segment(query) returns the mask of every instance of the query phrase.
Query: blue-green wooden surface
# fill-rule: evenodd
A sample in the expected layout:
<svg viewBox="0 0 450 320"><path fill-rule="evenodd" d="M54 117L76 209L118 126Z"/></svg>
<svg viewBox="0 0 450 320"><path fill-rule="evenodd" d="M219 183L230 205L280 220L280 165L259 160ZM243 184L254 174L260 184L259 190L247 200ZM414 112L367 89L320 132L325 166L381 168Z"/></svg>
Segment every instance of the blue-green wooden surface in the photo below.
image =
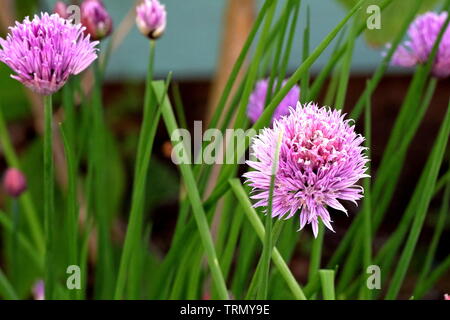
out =
<svg viewBox="0 0 450 320"><path fill-rule="evenodd" d="M168 25L165 35L157 42L156 67L156 75L163 76L172 70L176 79L203 79L210 78L213 74L217 59L220 46L221 30L226 0L161 0L166 6L168 13ZM148 52L148 46L146 41L134 26L131 32L118 50L112 56L107 75L110 80L131 79L141 79L145 77ZM303 0L303 9L308 4L311 9L312 25L311 46L313 49L344 16L345 10L333 0ZM358 39L356 46L352 68L353 73L365 73L371 71L381 61L380 50L370 48L363 39ZM103 0L114 19L116 26L134 4L135 0ZM290 64L290 68L294 69L301 59L301 34L303 29L306 11L302 9L301 18ZM330 49L317 62L312 70L317 72L329 57ZM55 0L47 0L47 5L52 7Z"/></svg>

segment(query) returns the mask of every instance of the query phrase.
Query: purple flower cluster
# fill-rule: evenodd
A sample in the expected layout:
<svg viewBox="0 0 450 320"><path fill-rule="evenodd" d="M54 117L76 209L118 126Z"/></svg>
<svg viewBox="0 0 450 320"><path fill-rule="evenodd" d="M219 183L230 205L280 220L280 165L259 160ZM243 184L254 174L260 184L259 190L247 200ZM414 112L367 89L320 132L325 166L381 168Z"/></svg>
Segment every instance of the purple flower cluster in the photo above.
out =
<svg viewBox="0 0 450 320"><path fill-rule="evenodd" d="M362 178L368 177L365 173L368 160L364 153L365 149L362 145L364 138L356 133L350 119L346 121L340 111L318 106L312 103L302 106L299 102L296 109L291 108L289 115L274 121L273 128L266 128L252 140L251 152L256 161L247 161L248 165L255 170L247 172L244 176L249 184L253 189L252 198L257 200L255 207L266 207L268 202L273 161L280 130L283 134L279 158L279 164L275 179L272 216L275 217L289 219L299 212L300 224L300 230L307 224L311 224L314 236L318 234L319 217L328 229L333 230L327 206L348 213L339 200L348 200L355 203L363 196L363 188L356 183Z"/></svg>
<svg viewBox="0 0 450 320"><path fill-rule="evenodd" d="M433 12L429 12L417 17L413 23L409 26L408 34L410 39L398 47L392 58L392 64L397 66L410 67L427 62L432 51L433 47L444 24L447 17L447 12L443 12L439 14ZM439 45L432 70L433 75L440 78L444 78L450 76L450 28L447 28Z"/></svg>
<svg viewBox="0 0 450 320"><path fill-rule="evenodd" d="M165 6L160 4L158 0L146 0L136 8L136 22L140 32L151 39L156 39L160 37L164 33L166 26L166 22L167 22Z"/></svg>
<svg viewBox="0 0 450 320"><path fill-rule="evenodd" d="M257 121L263 112L267 93L268 91L269 82L266 78L257 82L255 88L250 97L249 102L247 109L247 115L250 120L254 123ZM289 114L289 107L295 107L300 98L300 89L296 84L288 93L280 103L273 113L272 121L281 117L281 116ZM282 85L284 86L285 80Z"/></svg>
<svg viewBox="0 0 450 320"><path fill-rule="evenodd" d="M80 24L75 25L56 14L50 15L43 12L40 17L36 15L32 21L27 17L22 23L16 22L15 26L10 28L10 32L5 39L0 38L0 60L10 67L17 74L11 76L39 94L49 95L59 90L66 82L70 76L78 74L87 68L97 57L97 51L96 46L99 42L92 42L89 36L83 36L84 28Z"/></svg>

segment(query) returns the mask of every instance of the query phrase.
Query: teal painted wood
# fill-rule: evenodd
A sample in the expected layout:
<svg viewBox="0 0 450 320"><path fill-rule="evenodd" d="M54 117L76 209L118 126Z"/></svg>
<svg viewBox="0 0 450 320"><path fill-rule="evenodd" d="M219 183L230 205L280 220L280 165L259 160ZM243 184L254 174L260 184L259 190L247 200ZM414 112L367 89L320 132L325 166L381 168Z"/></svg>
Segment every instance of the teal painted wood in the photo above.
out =
<svg viewBox="0 0 450 320"><path fill-rule="evenodd" d="M161 0L166 6L168 13L168 26L165 34L157 43L155 75L163 78L169 71L173 71L174 79L203 79L210 78L214 73L220 45L222 18L226 1L222 0ZM147 43L134 26L130 33L121 46L113 55L107 71L108 80L134 79L139 80L144 78L146 73L146 63L149 51ZM311 7L311 48L314 48L345 15L345 10L333 0L303 0L303 9L308 5ZM355 48L354 59L351 72L362 73L370 72L381 61L380 50L369 48L363 39L358 39ZM113 17L116 27L134 4L135 0L104 0L105 4ZM295 69L301 61L301 36L304 25L305 10L302 11L297 34L290 63L290 69ZM313 67L313 72L317 72L327 60L331 51L332 46L318 60ZM47 5L52 7L56 0L47 0Z"/></svg>

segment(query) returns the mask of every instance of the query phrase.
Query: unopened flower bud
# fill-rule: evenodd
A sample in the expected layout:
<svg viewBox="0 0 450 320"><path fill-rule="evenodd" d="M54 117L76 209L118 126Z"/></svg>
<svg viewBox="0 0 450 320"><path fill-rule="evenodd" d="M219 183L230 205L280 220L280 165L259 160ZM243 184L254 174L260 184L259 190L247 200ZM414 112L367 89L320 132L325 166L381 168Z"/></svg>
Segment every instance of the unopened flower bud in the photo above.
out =
<svg viewBox="0 0 450 320"><path fill-rule="evenodd" d="M137 7L137 14L136 21L138 28L142 34L146 36L151 39L156 39L160 37L164 33L166 26L166 13L165 6L160 4L158 0L145 0L142 4Z"/></svg>
<svg viewBox="0 0 450 320"><path fill-rule="evenodd" d="M4 176L3 184L5 192L10 196L15 198L20 196L27 188L27 185L25 177L22 173L22 172L17 169L13 168L9 168L6 172Z"/></svg>
<svg viewBox="0 0 450 320"><path fill-rule="evenodd" d="M112 19L101 0L84 0L81 6L81 21L82 25L86 28L85 34L90 34L92 40L100 40L110 35L112 31L113 25Z"/></svg>

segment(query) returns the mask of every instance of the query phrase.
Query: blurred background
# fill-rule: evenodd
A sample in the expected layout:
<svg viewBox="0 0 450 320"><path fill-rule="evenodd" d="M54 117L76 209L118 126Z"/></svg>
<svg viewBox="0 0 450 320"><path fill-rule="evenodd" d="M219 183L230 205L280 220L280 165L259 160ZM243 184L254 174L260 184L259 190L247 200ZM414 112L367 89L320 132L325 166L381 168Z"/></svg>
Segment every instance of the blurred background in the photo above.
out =
<svg viewBox="0 0 450 320"><path fill-rule="evenodd" d="M168 72L173 72L174 86L179 89L189 127L193 127L193 120L208 120L235 60L245 40L263 0L162 0L168 11L168 24L165 34L156 42L156 78L165 78ZM134 19L134 9L137 2L133 0L103 0L114 20L114 34L102 44L102 48L112 45L113 50L106 72L106 80L103 93L107 125L111 128L109 173L112 205L116 222L111 235L120 243L124 234L133 173L133 162L141 118L145 77L149 50L148 43L136 29ZM10 71L4 64L0 64L0 103L17 151L21 157L35 204L42 205L41 153L42 109L38 98L9 76ZM156 141L149 174L153 183L146 201L147 218L152 224L152 245L163 254L167 249L176 219L179 181L177 169L170 161L170 146L165 130L161 125ZM384 235L393 230L413 191L448 104L450 85L449 80L441 80L430 108L409 151L399 186L388 214L390 223L383 226L375 245L382 243ZM351 69L352 73L344 109L349 112L365 87L366 81L380 62L385 45L394 37L403 17L402 13L410 1L402 0L381 16L381 29L368 32L357 40ZM374 175L392 126L411 79L411 70L391 67L373 96L373 165ZM289 67L292 72L302 62L302 36L305 26L307 6L311 16L311 50L323 39L345 15L354 0L303 0ZM52 11L55 0L0 0L0 35L4 37L8 26L28 15L44 11ZM351 221L345 217L336 216L336 236L325 235L324 257L330 256ZM293 271L300 280L305 280L308 262L306 253L312 240L303 236L305 240L294 261ZM63 156L56 155L58 183L63 186L67 181ZM449 254L448 246L443 248L442 243L450 243L450 234L447 224L437 256L438 261ZM312 79L328 60L334 44L314 63ZM439 196L433 201L426 224L433 226L441 200ZM431 235L430 229L424 228L418 249L425 255ZM437 7L442 1L424 0L424 10ZM87 91L91 87L92 77L85 73L83 81ZM440 298L442 286L429 294L429 298ZM0 200L3 208L7 200L2 192ZM439 282L445 284L450 282L450 274ZM0 163L2 171L7 167L2 156ZM55 102L61 104L62 97L56 95ZM323 92L318 102L324 102ZM358 132L364 129L357 123ZM360 18L368 17L362 12Z"/></svg>

